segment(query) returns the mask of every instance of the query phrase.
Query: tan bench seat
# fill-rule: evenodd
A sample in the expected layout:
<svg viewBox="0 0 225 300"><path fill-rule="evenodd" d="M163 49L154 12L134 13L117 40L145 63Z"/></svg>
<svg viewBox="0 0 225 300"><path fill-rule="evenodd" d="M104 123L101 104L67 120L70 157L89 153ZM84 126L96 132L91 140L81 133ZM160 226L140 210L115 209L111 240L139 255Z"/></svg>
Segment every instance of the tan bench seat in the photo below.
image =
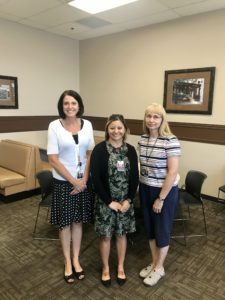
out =
<svg viewBox="0 0 225 300"><path fill-rule="evenodd" d="M11 140L1 140L0 143L0 194L6 196L22 192L27 191L33 190L39 187L38 181L36 180L35 175L38 171L45 169L52 169L48 162L43 162L40 157L40 153L39 148L35 145L28 144L17 141Z"/></svg>
<svg viewBox="0 0 225 300"><path fill-rule="evenodd" d="M24 183L25 183L25 177L22 175L13 171L0 167L0 179L1 177L0 183L0 187L1 189L5 189L5 188L10 186L19 184Z"/></svg>

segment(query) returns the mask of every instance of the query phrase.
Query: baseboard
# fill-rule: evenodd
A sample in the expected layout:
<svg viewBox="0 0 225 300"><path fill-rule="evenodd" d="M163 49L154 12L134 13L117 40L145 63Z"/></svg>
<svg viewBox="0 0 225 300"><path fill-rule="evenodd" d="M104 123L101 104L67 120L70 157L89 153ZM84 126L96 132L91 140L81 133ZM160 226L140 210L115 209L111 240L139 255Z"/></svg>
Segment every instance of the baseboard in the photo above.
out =
<svg viewBox="0 0 225 300"><path fill-rule="evenodd" d="M219 198L219 199L216 197L211 196L203 194L202 193L202 198L205 200L207 200L222 204L225 204L225 199L223 199Z"/></svg>
<svg viewBox="0 0 225 300"><path fill-rule="evenodd" d="M33 196L36 195L40 194L40 188L32 190L29 191L26 191L10 195L6 196L0 194L0 201L5 202L3 203L8 203L16 201L25 199Z"/></svg>

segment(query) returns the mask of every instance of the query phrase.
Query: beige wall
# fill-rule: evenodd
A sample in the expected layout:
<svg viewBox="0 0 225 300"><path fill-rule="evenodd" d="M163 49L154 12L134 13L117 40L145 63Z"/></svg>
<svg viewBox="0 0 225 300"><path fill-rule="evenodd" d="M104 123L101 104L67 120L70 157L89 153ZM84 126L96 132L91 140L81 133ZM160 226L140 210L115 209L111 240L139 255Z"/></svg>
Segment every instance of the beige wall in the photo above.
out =
<svg viewBox="0 0 225 300"><path fill-rule="evenodd" d="M225 87L224 83L225 73L225 41L224 37L225 19L225 9L216 12L199 15L151 26L93 39L85 40L80 42L80 71L81 93L85 100L85 110L87 115L105 117L112 113L118 112L131 119L142 119L145 108L152 101L163 103L164 71L170 70L216 66L216 72L214 95L213 112L211 116L180 114L168 114L169 121L215 124L225 124L225 101ZM187 170L196 169L206 172L208 176L203 189L203 193L216 197L218 186L225 183L225 151L224 146L186 142L182 142L182 156L180 164L181 181L183 181ZM136 146L138 137L133 136L129 139Z"/></svg>
<svg viewBox="0 0 225 300"><path fill-rule="evenodd" d="M0 75L14 76L18 78L19 109L0 109L0 116L4 116L57 115L57 102L59 97L63 90L71 88L79 90L79 45L78 41L48 33L11 22L0 19L0 35L1 39L0 54ZM25 142L32 141L41 146L46 145L46 132L30 132L26 133L20 133L0 134L0 139L5 138L9 138L18 139Z"/></svg>
<svg viewBox="0 0 225 300"><path fill-rule="evenodd" d="M47 131L31 131L29 132L23 132L5 133L1 133L0 136L0 140L4 139L8 139L15 140L36 145L40 147L41 148L46 149L47 147Z"/></svg>

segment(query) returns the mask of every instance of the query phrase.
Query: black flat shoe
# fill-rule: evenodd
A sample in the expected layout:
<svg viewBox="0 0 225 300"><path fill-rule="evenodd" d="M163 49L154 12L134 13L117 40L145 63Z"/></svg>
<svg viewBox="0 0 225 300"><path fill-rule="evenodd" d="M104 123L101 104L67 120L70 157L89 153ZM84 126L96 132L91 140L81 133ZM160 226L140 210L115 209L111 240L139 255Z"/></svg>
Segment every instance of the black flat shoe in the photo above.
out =
<svg viewBox="0 0 225 300"><path fill-rule="evenodd" d="M76 272L74 268L73 273L74 271L74 276L79 280L84 280L85 279L85 275L84 270L80 271L81 272Z"/></svg>
<svg viewBox="0 0 225 300"><path fill-rule="evenodd" d="M78 272L74 269L76 268L74 267L72 262L71 261L72 266L72 270L75 277L79 280L83 280L85 277L85 275L84 270L82 270Z"/></svg>
<svg viewBox="0 0 225 300"><path fill-rule="evenodd" d="M111 279L106 280L102 280L101 278L101 282L106 288L107 286L107 288L111 286Z"/></svg>
<svg viewBox="0 0 225 300"><path fill-rule="evenodd" d="M123 278L117 277L117 280L116 280L119 285L121 286L125 284L126 280L126 278Z"/></svg>
<svg viewBox="0 0 225 300"><path fill-rule="evenodd" d="M72 284L74 283L74 277L73 273L69 275L64 275L64 280L67 282L65 283Z"/></svg>

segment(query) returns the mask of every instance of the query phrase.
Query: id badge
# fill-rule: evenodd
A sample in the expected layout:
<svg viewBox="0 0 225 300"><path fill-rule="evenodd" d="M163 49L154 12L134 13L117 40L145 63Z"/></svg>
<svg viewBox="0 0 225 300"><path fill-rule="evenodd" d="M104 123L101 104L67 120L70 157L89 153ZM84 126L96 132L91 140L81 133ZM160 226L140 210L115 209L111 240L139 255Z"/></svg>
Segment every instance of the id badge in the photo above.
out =
<svg viewBox="0 0 225 300"><path fill-rule="evenodd" d="M125 170L125 168L124 161L117 161L116 167L117 165L117 170L120 172L124 172Z"/></svg>
<svg viewBox="0 0 225 300"><path fill-rule="evenodd" d="M144 176L148 176L148 169L145 167L141 167L141 175Z"/></svg>

